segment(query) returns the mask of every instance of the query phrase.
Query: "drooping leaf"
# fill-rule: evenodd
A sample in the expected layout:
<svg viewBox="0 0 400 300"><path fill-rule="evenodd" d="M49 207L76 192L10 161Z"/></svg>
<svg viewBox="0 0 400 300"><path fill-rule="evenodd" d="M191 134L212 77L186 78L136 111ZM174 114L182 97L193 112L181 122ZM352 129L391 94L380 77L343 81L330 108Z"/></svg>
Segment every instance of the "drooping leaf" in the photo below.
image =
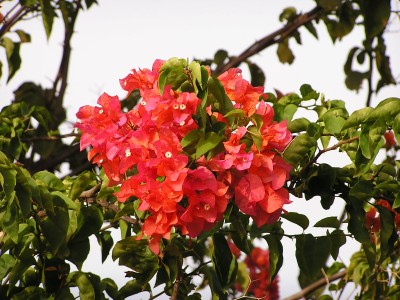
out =
<svg viewBox="0 0 400 300"><path fill-rule="evenodd" d="M224 235L219 233L215 233L212 238L213 243L212 254L212 259L217 276L218 280L221 285L223 289L225 289L230 286L231 283L233 283L236 277L237 269L238 266L235 258L231 252L227 242Z"/></svg>
<svg viewBox="0 0 400 300"><path fill-rule="evenodd" d="M313 277L319 273L324 266L330 253L331 242L329 238L325 236L321 237L315 237L310 234L304 234L296 237L296 257L299 268L303 271L305 275L309 277Z"/></svg>
<svg viewBox="0 0 400 300"><path fill-rule="evenodd" d="M267 242L268 243L269 255L269 260L270 268L269 266L270 278L270 282L272 282L278 273L283 263L283 247L279 236L275 235L267 235L263 237Z"/></svg>

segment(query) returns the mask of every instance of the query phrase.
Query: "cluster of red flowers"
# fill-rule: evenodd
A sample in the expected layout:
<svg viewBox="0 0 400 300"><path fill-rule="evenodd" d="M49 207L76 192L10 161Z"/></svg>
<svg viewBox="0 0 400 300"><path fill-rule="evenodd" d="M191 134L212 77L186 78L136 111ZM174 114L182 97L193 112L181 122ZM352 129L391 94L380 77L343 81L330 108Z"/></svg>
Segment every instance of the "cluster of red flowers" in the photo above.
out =
<svg viewBox="0 0 400 300"><path fill-rule="evenodd" d="M365 216L365 227L366 227L370 234L370 239L372 243L375 243L375 239L374 235L380 231L381 227L381 223L380 216L376 209L374 207L370 207L368 211ZM400 213L393 209L389 202L381 199L376 202L375 205L381 206L388 210L392 212L394 217L394 224L397 231L400 232Z"/></svg>
<svg viewBox="0 0 400 300"><path fill-rule="evenodd" d="M246 295L253 296L259 299L271 300L275 300L279 299L279 295L278 276L276 276L272 282L270 282L269 263L269 250L264 250L258 247L254 247L251 251L250 255L245 258L244 262L246 265L249 272L250 282L249 286L246 289ZM241 255L241 253L234 243L231 242L228 244L233 255L235 255L238 259ZM243 288L239 283L236 287L238 290L243 291Z"/></svg>
<svg viewBox="0 0 400 300"><path fill-rule="evenodd" d="M197 97L196 93L174 90L168 85L160 92L158 81L164 61L156 60L151 69L133 70L129 75L120 81L122 88L129 92L139 89L142 99L132 111L123 112L118 98L103 94L98 101L100 107L82 106L77 114L80 121L75 125L82 131L81 144L81 151L91 145L88 158L102 167L109 180L109 185L120 185L120 190L116 195L119 201L124 202L130 197L135 197L140 200L139 210L149 212L142 228L143 234L150 238L150 246L153 252L159 253L161 238L169 239L172 231L178 230L185 235L196 237L202 232L211 228L223 218L223 214L229 201L233 200L241 211L251 216L258 226L276 221L282 212L282 205L290 203L287 190L283 186L289 175L290 167L278 154L291 142L291 135L286 126L286 122L278 123L273 121L273 109L263 101L259 102L260 97L263 93L263 87L254 87L241 77L241 69L232 69L218 77L228 96L235 104L235 109L242 109L250 123L251 116L258 115L263 120L260 129L262 145L247 147L241 140L245 135L254 134L246 129L249 124L232 129L222 114L211 105L204 108L209 116L226 123L225 137L221 141L222 150L212 158L201 157L195 160L182 150L181 141L190 132L200 127L193 117L201 106L202 100Z"/></svg>

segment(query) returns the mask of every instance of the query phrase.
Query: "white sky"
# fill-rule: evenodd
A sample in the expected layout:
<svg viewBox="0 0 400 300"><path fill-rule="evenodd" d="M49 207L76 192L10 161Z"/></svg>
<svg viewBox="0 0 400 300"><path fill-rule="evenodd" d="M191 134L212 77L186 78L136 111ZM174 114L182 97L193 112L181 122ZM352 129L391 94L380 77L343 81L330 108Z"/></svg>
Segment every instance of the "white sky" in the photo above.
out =
<svg viewBox="0 0 400 300"><path fill-rule="evenodd" d="M237 55L253 43L280 27L279 14L285 7L294 6L301 12L305 12L313 8L315 2L310 0L296 1L253 0L249 1L229 0L210 0L196 1L172 0L168 1L158 0L137 1L119 0L99 0L99 4L80 14L72 42L73 50L70 63L69 84L65 100L69 120L75 122L75 114L80 106L89 104L93 106L102 92L124 96L125 94L119 85L118 79L124 77L133 68L151 67L153 61L157 58L167 59L172 56L202 59L212 57L218 49L225 49L232 55ZM296 57L293 65L281 65L276 55L276 46L271 47L251 59L265 71L267 76L266 91L271 91L276 88L284 92L296 92L302 83L309 83L317 90L323 92L328 99L345 99L351 111L365 106L366 89L361 90L359 94L348 91L344 84L343 66L350 48L361 44L364 32L358 28L349 36L333 45L321 21L318 30L320 39L316 40L307 30L301 28L303 47L291 40L290 44ZM3 66L3 77L0 81L0 108L8 104L12 98L12 92L23 82L29 80L50 87L57 70L61 55L63 34L60 20L56 20L51 38L47 42L40 19L35 19L20 27L32 34L32 43L23 45L21 51L23 64L21 69L7 86L5 82L6 66ZM285 238L284 249L284 265L280 273L280 285L281 297L288 296L299 290L297 282L297 267L294 255L295 242ZM341 210L343 204L340 198L328 212L316 208L320 207L318 199L308 201L293 199L294 203L286 207L287 210L304 213L309 217L311 225L325 216L331 216ZM398 81L400 74L400 57L398 53L400 46L399 21L385 37L394 75ZM101 272L105 276L116 278L120 285L125 280L120 271L112 271L114 265L110 264L100 267L100 258L93 248L92 258L84 265L84 270L94 269L95 273ZM400 86L383 89L373 101L373 106L383 99L393 96L400 97ZM350 243L345 250L341 251L340 256L346 261L354 248L354 243ZM337 160L336 153L324 155L325 160ZM289 233L300 233L295 226L287 228ZM0 59L4 62L4 53L0 53ZM3 3L3 10L6 11L7 3ZM67 126L66 130L71 130L71 126Z"/></svg>

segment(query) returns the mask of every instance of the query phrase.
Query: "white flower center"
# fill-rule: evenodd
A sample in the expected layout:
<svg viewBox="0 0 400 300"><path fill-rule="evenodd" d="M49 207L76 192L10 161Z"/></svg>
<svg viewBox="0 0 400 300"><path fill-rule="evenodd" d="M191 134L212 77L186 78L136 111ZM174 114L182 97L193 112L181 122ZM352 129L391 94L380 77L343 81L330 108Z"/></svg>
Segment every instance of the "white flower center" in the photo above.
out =
<svg viewBox="0 0 400 300"><path fill-rule="evenodd" d="M130 157L131 156L131 152L130 149L126 149L125 151L125 155L126 157Z"/></svg>
<svg viewBox="0 0 400 300"><path fill-rule="evenodd" d="M142 100L141 102L140 100L140 104L143 106L145 106L147 104L146 101Z"/></svg>
<svg viewBox="0 0 400 300"><path fill-rule="evenodd" d="M182 110L186 109L186 105L184 104L180 104L179 106L180 110Z"/></svg>
<svg viewBox="0 0 400 300"><path fill-rule="evenodd" d="M165 154L166 159L167 158L171 158L172 157L172 153L169 151L168 150Z"/></svg>

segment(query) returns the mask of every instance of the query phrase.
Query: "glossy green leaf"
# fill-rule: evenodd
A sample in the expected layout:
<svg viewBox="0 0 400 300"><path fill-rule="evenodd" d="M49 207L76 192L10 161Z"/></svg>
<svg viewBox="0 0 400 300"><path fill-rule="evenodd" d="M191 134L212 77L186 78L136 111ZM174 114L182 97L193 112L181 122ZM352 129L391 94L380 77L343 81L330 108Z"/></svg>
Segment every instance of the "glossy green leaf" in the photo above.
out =
<svg viewBox="0 0 400 300"><path fill-rule="evenodd" d="M200 140L197 146L196 154L196 158L198 158L205 154L209 151L216 147L222 140L224 137L217 134L218 133L212 132L208 132L205 137L204 140Z"/></svg>
<svg viewBox="0 0 400 300"><path fill-rule="evenodd" d="M215 97L216 101L216 103L214 103L215 108L222 114L225 115L235 108L234 107L232 101L228 98L222 85L218 79L213 77L209 77L207 86L209 90L209 94L211 94ZM206 101L202 101L202 106L204 102L204 106L206 103Z"/></svg>
<svg viewBox="0 0 400 300"><path fill-rule="evenodd" d="M199 141L202 135L202 132L199 130L196 129L189 132L185 135L181 141L181 145L183 149L184 148L190 145L195 142Z"/></svg>
<svg viewBox="0 0 400 300"><path fill-rule="evenodd" d="M305 215L294 212L289 212L285 214L282 214L281 217L299 226L304 230L308 228L309 224L309 220L308 219Z"/></svg>

